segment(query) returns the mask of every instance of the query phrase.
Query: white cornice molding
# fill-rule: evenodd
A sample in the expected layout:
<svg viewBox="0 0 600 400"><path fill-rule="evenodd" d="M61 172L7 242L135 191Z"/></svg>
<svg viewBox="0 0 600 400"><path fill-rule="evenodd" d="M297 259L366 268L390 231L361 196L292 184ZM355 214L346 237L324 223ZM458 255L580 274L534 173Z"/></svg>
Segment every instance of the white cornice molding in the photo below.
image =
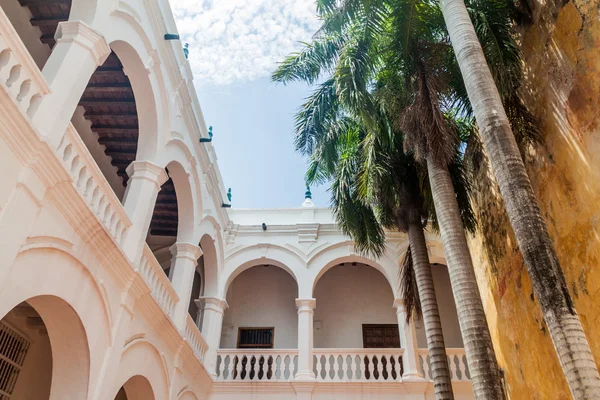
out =
<svg viewBox="0 0 600 400"><path fill-rule="evenodd" d="M59 23L55 35L57 43L63 43L74 42L78 44L89 51L98 65L101 65L111 52L111 50L104 37L98 32L90 27L82 21L64 21Z"/></svg>

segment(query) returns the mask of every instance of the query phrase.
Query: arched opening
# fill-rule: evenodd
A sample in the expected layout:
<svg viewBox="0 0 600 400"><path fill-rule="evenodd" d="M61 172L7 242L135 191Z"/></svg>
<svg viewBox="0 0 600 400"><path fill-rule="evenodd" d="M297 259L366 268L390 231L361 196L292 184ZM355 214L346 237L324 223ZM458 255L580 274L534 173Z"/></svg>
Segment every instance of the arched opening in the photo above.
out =
<svg viewBox="0 0 600 400"><path fill-rule="evenodd" d="M87 398L90 366L89 352L86 334L78 315L64 300L54 296L43 295L29 299L17 305L0 320L0 397L15 400L54 400L72 398Z"/></svg>
<svg viewBox="0 0 600 400"><path fill-rule="evenodd" d="M130 378L119 390L114 400L154 400L155 398L151 385L145 377L137 375Z"/></svg>
<svg viewBox="0 0 600 400"><path fill-rule="evenodd" d="M293 276L283 269L273 265L256 265L239 274L231 283L227 291L226 299L229 306L224 315L221 342L221 348L272 349L297 349L298 320L295 301L298 295L298 286Z"/></svg>
<svg viewBox="0 0 600 400"><path fill-rule="evenodd" d="M354 374L359 374L362 366L365 379L380 379L378 367L382 367L382 379L388 379L390 372L394 379L401 375L400 335L396 311L393 307L394 301L394 293L386 277L374 267L360 262L345 262L334 266L326 271L316 283L313 296L316 300L316 307L313 319L315 355L315 373L323 377L336 373L339 369L344 368L352 370ZM335 348L356 349L343 356L333 356L327 351L318 352L318 349L337 349Z"/></svg>
<svg viewBox="0 0 600 400"><path fill-rule="evenodd" d="M72 0L0 0L0 12L4 12L8 18L27 49L41 71L48 59L55 44L54 36L59 22L67 21L71 13L72 4Z"/></svg>

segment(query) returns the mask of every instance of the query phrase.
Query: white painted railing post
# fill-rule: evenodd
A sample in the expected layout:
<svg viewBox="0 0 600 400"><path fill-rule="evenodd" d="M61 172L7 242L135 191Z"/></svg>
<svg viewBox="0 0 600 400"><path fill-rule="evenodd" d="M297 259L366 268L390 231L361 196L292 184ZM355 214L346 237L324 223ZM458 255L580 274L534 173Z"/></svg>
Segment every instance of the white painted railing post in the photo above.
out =
<svg viewBox="0 0 600 400"><path fill-rule="evenodd" d="M33 123L47 139L50 144L56 148L66 130L81 97L92 75L98 66L102 64L111 52L110 48L102 35L81 21L67 21L59 23L55 36L58 41L42 71L51 89L51 93L43 98L37 111L33 117Z"/></svg>
<svg viewBox="0 0 600 400"><path fill-rule="evenodd" d="M141 254L151 221L157 197L162 185L168 178L164 169L153 163L148 161L134 161L128 166L126 171L129 177L123 203L124 208L133 226L128 229L123 250L129 260L135 263L139 258Z"/></svg>
<svg viewBox="0 0 600 400"><path fill-rule="evenodd" d="M396 308L398 321L399 331L401 346L404 350L402 360L403 358L403 367L404 371L403 376L403 380L410 379L422 380L423 378L420 372L419 359L417 348L416 332L413 324L406 322L406 309L401 299L395 299L394 306Z"/></svg>
<svg viewBox="0 0 600 400"><path fill-rule="evenodd" d="M208 345L208 349L204 358L204 364L210 374L216 379L217 375L216 367L217 359L217 351L220 346L221 333L223 321L224 313L228 306L226 300L213 297L201 297L195 301L203 313L203 319L201 332Z"/></svg>
<svg viewBox="0 0 600 400"><path fill-rule="evenodd" d="M298 370L296 376L296 380L315 380L315 375L313 369L313 323L314 309L316 305L316 301L313 297L309 299L296 299L296 304L298 311Z"/></svg>
<svg viewBox="0 0 600 400"><path fill-rule="evenodd" d="M179 298L179 302L175 306L173 321L178 329L181 331L185 329L190 301L194 275L198 260L203 253L199 246L183 242L177 242L171 246L170 250L173 256L171 264L170 274L169 278Z"/></svg>

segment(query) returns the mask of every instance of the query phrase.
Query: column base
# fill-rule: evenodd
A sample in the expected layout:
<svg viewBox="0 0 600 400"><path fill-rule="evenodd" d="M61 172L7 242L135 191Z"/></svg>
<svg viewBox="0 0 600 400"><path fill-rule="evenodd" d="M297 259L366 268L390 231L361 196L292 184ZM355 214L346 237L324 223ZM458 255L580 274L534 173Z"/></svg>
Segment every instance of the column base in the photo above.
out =
<svg viewBox="0 0 600 400"><path fill-rule="evenodd" d="M312 393L314 389L315 382L314 373L313 375L312 381L299 381L297 376L295 381L292 381L292 385L296 393L296 400L312 400Z"/></svg>
<svg viewBox="0 0 600 400"><path fill-rule="evenodd" d="M402 381L405 382L422 382L427 381L424 377L417 373L407 373L402 376Z"/></svg>
<svg viewBox="0 0 600 400"><path fill-rule="evenodd" d="M294 379L294 380L299 382L308 381L315 381L316 379L316 377L314 373L312 372L300 372L298 373L297 373Z"/></svg>

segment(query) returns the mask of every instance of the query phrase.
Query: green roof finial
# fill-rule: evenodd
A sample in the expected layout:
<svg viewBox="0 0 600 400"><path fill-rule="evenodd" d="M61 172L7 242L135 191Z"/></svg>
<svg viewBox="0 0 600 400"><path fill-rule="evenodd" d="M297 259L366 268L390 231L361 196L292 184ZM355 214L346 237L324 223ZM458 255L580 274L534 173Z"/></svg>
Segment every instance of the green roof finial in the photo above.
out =
<svg viewBox="0 0 600 400"><path fill-rule="evenodd" d="M310 188L308 184L306 186L305 199L312 199L312 196Z"/></svg>
<svg viewBox="0 0 600 400"><path fill-rule="evenodd" d="M212 142L213 136L213 130L212 126L209 126L208 133L209 138L200 138L200 143L205 143Z"/></svg>
<svg viewBox="0 0 600 400"><path fill-rule="evenodd" d="M231 188L228 188L227 197L229 202L231 203L232 196L232 192Z"/></svg>

